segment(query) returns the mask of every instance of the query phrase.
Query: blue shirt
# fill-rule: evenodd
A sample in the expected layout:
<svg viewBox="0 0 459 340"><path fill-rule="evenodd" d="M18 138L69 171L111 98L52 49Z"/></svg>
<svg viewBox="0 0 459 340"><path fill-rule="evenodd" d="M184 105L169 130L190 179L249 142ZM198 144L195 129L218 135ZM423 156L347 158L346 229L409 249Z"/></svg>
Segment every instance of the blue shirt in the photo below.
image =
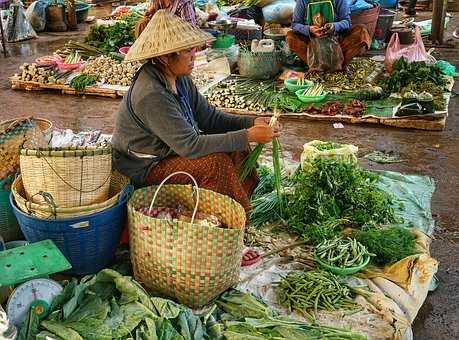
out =
<svg viewBox="0 0 459 340"><path fill-rule="evenodd" d="M350 8L349 4L347 0L331 0L334 6L335 18L334 25L335 33L337 33L348 30L350 27L351 20L350 19ZM307 6L309 2L308 0L297 0L293 15L292 28L294 32L302 34L309 37L310 36L309 29L309 25L305 24L305 20L307 12Z"/></svg>

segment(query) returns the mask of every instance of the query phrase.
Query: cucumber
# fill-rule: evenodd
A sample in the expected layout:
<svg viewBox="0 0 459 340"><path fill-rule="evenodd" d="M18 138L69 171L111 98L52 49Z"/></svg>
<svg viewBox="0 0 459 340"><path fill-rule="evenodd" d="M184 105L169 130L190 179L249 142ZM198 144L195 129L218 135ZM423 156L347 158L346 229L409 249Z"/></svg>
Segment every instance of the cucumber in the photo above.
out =
<svg viewBox="0 0 459 340"><path fill-rule="evenodd" d="M110 52L109 56L116 60L121 61L123 61L125 57L123 54L115 52Z"/></svg>

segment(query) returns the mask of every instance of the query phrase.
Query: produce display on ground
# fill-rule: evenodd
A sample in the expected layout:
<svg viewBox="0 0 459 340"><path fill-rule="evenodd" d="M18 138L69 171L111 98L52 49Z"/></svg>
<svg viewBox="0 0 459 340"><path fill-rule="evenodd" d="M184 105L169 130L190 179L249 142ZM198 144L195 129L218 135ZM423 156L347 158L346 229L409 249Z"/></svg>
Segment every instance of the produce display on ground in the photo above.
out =
<svg viewBox="0 0 459 340"><path fill-rule="evenodd" d="M128 86L130 85L135 74L141 65L139 62L131 63L123 63L115 60L108 56L100 56L95 58L91 57L84 66L82 70L82 74L87 74L95 76L99 82L106 84L115 85Z"/></svg>
<svg viewBox="0 0 459 340"><path fill-rule="evenodd" d="M317 312L320 309L328 310L347 309L352 310L358 309L358 305L353 301L351 290L341 278L329 272L320 270L312 270L301 272L291 272L279 283L279 296L280 302L288 307L290 311L295 310L307 317L313 319L310 313L313 311Z"/></svg>

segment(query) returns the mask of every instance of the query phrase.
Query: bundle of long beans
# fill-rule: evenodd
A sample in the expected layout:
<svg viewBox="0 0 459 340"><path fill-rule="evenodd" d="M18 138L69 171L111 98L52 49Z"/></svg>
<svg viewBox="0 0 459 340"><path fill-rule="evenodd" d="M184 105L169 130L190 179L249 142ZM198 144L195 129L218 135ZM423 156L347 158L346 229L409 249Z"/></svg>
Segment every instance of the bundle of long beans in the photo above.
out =
<svg viewBox="0 0 459 340"><path fill-rule="evenodd" d="M319 309L326 310L349 309L353 310L358 308L357 304L352 300L350 288L344 283L340 282L339 277L329 272L321 270L313 270L301 272L290 272L287 276L283 278L279 285L279 299L281 303L288 307L290 311L295 310L307 317L311 317L309 311L313 309L316 313Z"/></svg>

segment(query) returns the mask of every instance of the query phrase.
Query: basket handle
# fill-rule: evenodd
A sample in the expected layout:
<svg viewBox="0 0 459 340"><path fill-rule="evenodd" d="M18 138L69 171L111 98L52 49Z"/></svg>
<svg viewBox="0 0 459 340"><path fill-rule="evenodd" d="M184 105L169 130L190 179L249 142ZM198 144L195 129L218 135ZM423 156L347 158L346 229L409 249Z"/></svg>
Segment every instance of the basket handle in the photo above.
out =
<svg viewBox="0 0 459 340"><path fill-rule="evenodd" d="M160 190L163 185L172 177L176 175L181 174L188 176L192 180L196 190L196 203L193 212L191 220L191 224L195 223L194 222L195 216L196 215L199 204L199 188L197 182L194 177L190 174L186 172L182 171L178 171L171 174L164 179L158 186L155 192L151 203L148 212L150 214Z"/></svg>

